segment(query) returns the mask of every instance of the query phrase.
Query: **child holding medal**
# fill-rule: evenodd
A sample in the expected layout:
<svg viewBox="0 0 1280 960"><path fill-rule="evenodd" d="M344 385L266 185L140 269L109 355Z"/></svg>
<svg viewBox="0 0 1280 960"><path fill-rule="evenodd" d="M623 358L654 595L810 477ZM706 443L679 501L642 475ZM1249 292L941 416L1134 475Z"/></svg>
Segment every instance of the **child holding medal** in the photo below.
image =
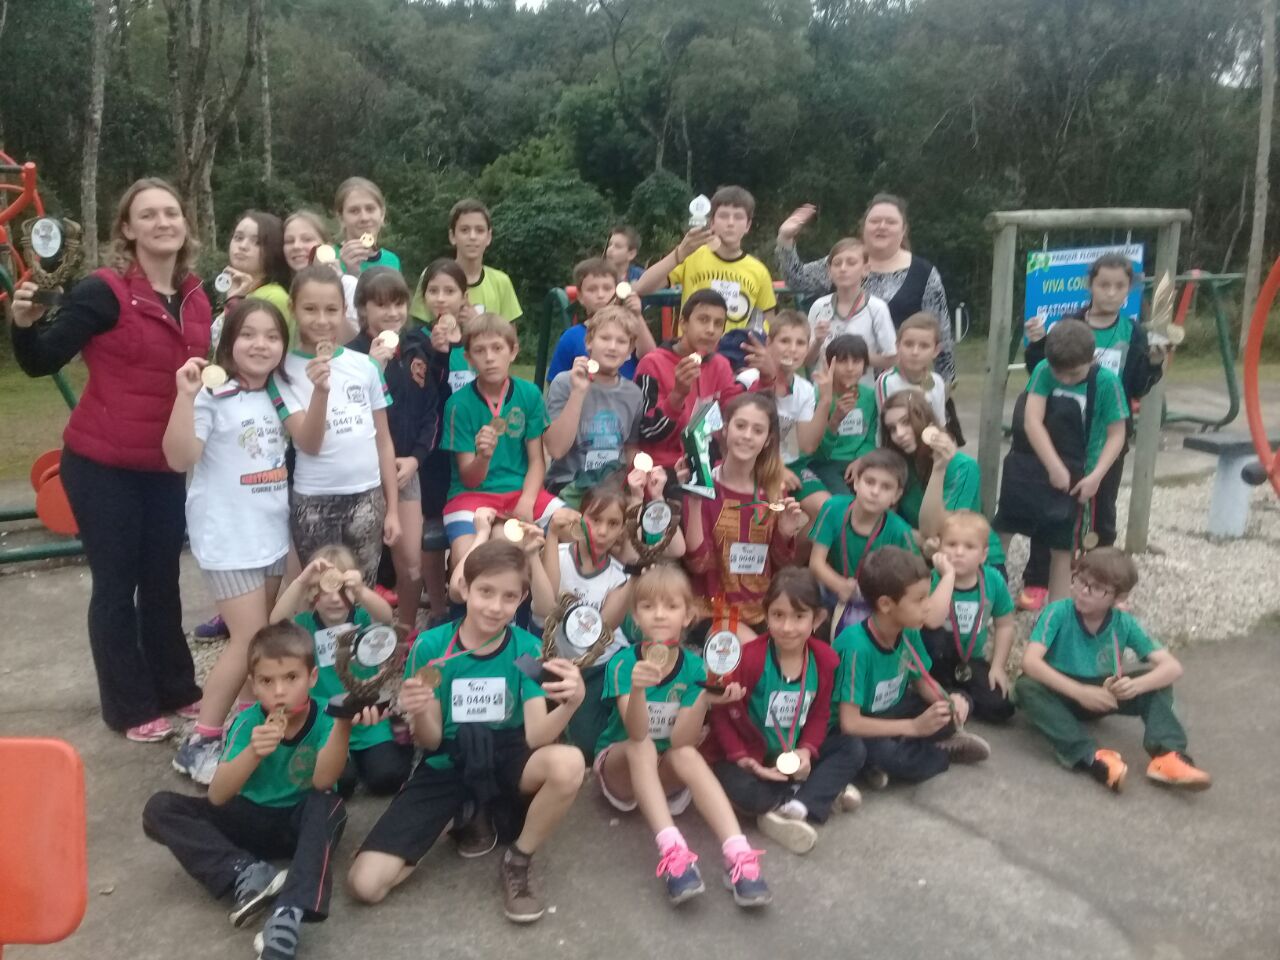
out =
<svg viewBox="0 0 1280 960"><path fill-rule="evenodd" d="M400 535L395 454L386 412L391 399L379 368L367 357L335 344L342 328L345 306L339 277L325 265L312 265L299 272L292 284L291 301L297 322L297 347L289 351L282 370L287 377L274 375L267 388L298 452L291 499L291 536L301 564L305 566L319 546L340 542L352 551L367 583L373 584L381 555L381 544L394 545Z"/></svg>
<svg viewBox="0 0 1280 960"><path fill-rule="evenodd" d="M211 330L211 340L215 350L220 338L225 316L246 296L268 302L282 314L292 335L294 324L289 307L288 287L291 279L291 272L284 257L282 222L275 215L250 209L241 214L228 242L228 266L213 279L214 291L224 299L224 312L215 318Z"/></svg>
<svg viewBox="0 0 1280 960"><path fill-rule="evenodd" d="M335 193L334 210L340 222L343 239L341 245L334 249L343 273L356 274L372 267L381 266L400 271L401 264L398 256L378 243L378 237L385 227L386 205L382 191L371 181L363 177L353 176L343 181Z"/></svg>
<svg viewBox="0 0 1280 960"><path fill-rule="evenodd" d="M280 375L290 335L283 316L268 302L245 299L230 311L212 364L192 357L176 372L177 394L161 446L170 469L193 473L185 504L191 549L205 577L220 617L226 624L231 638L207 676L193 733L180 745L173 767L206 786L211 781L223 748L223 725L246 678L246 655L251 637L265 625L283 573L289 544L289 512L285 458L287 439L265 388L270 377Z"/></svg>
<svg viewBox="0 0 1280 960"><path fill-rule="evenodd" d="M739 635L744 642L752 639L764 620L763 598L775 571L792 562L796 553L796 536L808 518L794 498L784 495L777 409L772 398L757 392L734 397L724 408L723 459L714 472L715 496L710 502L697 495L686 496L685 514L686 566L694 574L700 597L722 597L740 620Z"/></svg>
<svg viewBox="0 0 1280 960"><path fill-rule="evenodd" d="M808 466L831 495L848 495L850 488L851 466L861 457L876 447L877 404L875 390L864 380L870 357L865 339L855 334L844 334L831 340L825 350L825 368L814 372L814 384L818 391L817 408L824 421L822 440Z"/></svg>
<svg viewBox="0 0 1280 960"><path fill-rule="evenodd" d="M492 810L498 839L511 843L500 863L505 915L515 923L539 920L546 908L531 881L531 859L553 833L574 802L586 769L580 750L557 742L585 694L580 672L569 660L555 658L538 665L542 642L510 622L529 590L529 566L525 553L511 542L493 541L477 546L464 561L466 615L459 621L429 630L418 637L407 662L399 700L424 757L371 830L348 873L349 888L356 899L375 904L408 878L451 820L460 815L467 801ZM530 662L553 678L541 685L524 670Z"/></svg>
<svg viewBox="0 0 1280 960"><path fill-rule="evenodd" d="M346 302L346 322L342 334L337 338L338 342L346 342L356 335L359 329L354 303L354 295L357 279L351 274L343 273L336 250L328 241L329 229L323 218L315 212L305 209L299 209L290 214L284 221L283 250L292 276L314 262L328 266L340 275Z"/></svg>
<svg viewBox="0 0 1280 960"><path fill-rule="evenodd" d="M282 592L271 613L272 623L290 618L313 637L318 672L313 694L323 703L345 691L335 667L336 638L342 633L377 623L392 624L394 615L387 601L365 585L349 550L341 545L329 545L317 550L310 563ZM336 787L348 800L359 782L372 794L381 796L396 793L409 774L413 748L395 741L389 719L383 718L377 724L352 728L348 760Z"/></svg>
<svg viewBox="0 0 1280 960"><path fill-rule="evenodd" d="M883 409L888 398L904 390L917 389L924 392L934 412L937 423L946 423L947 386L941 376L933 373L935 361L942 349L942 330L939 320L929 312L918 312L906 318L898 328L897 338L896 364L878 376L875 386L878 405Z"/></svg>
<svg viewBox="0 0 1280 960"><path fill-rule="evenodd" d="M806 568L788 567L775 574L765 598L768 632L757 642L748 644L731 679L743 688L743 699L710 710L710 734L701 748L736 809L756 817L760 831L793 852L804 855L816 844L817 834L811 823L824 824L838 798L842 809L855 809L862 799L851 781L865 763L865 749L860 740L836 730L828 732L832 689L839 658L829 645L813 637L814 628L825 615L817 580Z"/></svg>
<svg viewBox="0 0 1280 960"><path fill-rule="evenodd" d="M685 810L691 800L721 842L726 883L739 907L752 908L767 905L772 897L760 873L760 851L753 850L745 838L723 788L697 748L711 696L698 685L706 677L702 660L679 644L694 617L693 592L687 577L673 565L659 564L643 572L633 587L633 617L644 641L617 654L608 666L604 696L615 704L612 719L599 740L594 768L604 796L617 809L628 813L638 807L655 836L659 854L658 876L664 880L670 902L677 905L705 891L697 860L672 818ZM734 684L719 699L741 698L742 689Z"/></svg>
<svg viewBox="0 0 1280 960"><path fill-rule="evenodd" d="M640 297L634 293L625 275L620 275L612 263L602 258L589 258L574 265L573 277L577 292L577 303L582 309L582 319L577 319L560 335L548 364L547 381L549 387L559 375L571 369L577 357L588 356L587 338L591 319L600 311L613 305L623 309L619 316L624 325L624 331L630 342L630 348L615 368L619 376L629 381L634 379L638 359L655 348L654 339L643 316Z"/></svg>
<svg viewBox="0 0 1280 960"><path fill-rule="evenodd" d="M922 636L932 663L930 674L946 689L963 691L972 701L974 717L985 722L1003 722L1012 718L1015 708L1008 698L1012 686L1006 669L1014 637L1014 606L1006 582L998 570L987 562L990 526L980 512L960 510L947 514L941 525L941 550L955 572L953 584L937 569L932 573L930 606ZM988 637L994 635L988 662Z"/></svg>

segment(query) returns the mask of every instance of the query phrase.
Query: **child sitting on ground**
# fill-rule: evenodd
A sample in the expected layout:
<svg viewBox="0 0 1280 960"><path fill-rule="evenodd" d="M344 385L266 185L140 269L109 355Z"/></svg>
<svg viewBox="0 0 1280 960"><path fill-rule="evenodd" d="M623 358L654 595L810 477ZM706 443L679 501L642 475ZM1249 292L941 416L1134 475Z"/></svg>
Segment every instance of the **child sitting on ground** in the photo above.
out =
<svg viewBox="0 0 1280 960"><path fill-rule="evenodd" d="M941 350L941 328L937 319L931 313L919 312L906 318L898 329L896 364L878 377L875 388L879 407L883 409L886 400L898 392L914 388L925 392L939 424L946 424L946 385L941 376L933 374L934 362Z"/></svg>
<svg viewBox="0 0 1280 960"><path fill-rule="evenodd" d="M866 619L840 632L832 644L840 659L833 698L841 732L863 739L871 782L882 787L889 777L919 783L946 770L951 761L970 763L987 759L991 750L984 739L961 729L971 710L970 700L962 693L945 694L928 673L931 662L920 635L929 602L930 572L920 556L892 545L872 552L858 574L859 591L874 612ZM941 553L934 560L946 583L955 575Z"/></svg>
<svg viewBox="0 0 1280 960"><path fill-rule="evenodd" d="M230 918L235 927L245 927L275 900L276 906L254 943L261 960L292 960L297 954L301 922L323 920L327 915L332 882L331 865L347 819L342 797L331 791L346 763L352 723L375 725L381 718L376 708L368 708L352 720L331 718L310 694L317 678L312 638L295 623L279 622L261 628L249 642L248 671L258 703L239 714L231 726L224 754L204 798L162 791L149 798L142 816L145 835L169 848L184 869L218 899L230 893L235 899ZM287 871L274 869L266 860L290 859Z"/></svg>
<svg viewBox="0 0 1280 960"><path fill-rule="evenodd" d="M655 348L655 342L643 317L640 297L632 292L620 298L619 274L610 262L602 258L592 258L579 262L574 269L574 282L577 288L577 302L582 307L583 318L562 333L551 356L547 372L547 380L549 384L560 374L570 369L576 358L587 356L587 324L601 309L614 305L624 308L620 315L624 322L631 342L631 348L616 369L620 376L628 380L634 379L638 359Z"/></svg>
<svg viewBox="0 0 1280 960"><path fill-rule="evenodd" d="M1187 736L1174 708L1172 685L1182 674L1182 666L1170 652L1146 635L1136 618L1116 605L1126 602L1139 577L1132 558L1115 547L1102 547L1083 554L1072 582L1072 597L1049 604L1040 615L1027 645L1015 691L1018 705L1051 744L1059 761L1068 768L1088 772L1100 783L1117 792L1123 788L1128 768L1117 751L1099 748L1081 722L1114 713L1143 718L1144 746L1152 758L1145 775L1156 782L1192 790L1208 789L1211 775L1195 767L1186 752ZM1139 665L1125 660L1126 649L1136 655Z"/></svg>

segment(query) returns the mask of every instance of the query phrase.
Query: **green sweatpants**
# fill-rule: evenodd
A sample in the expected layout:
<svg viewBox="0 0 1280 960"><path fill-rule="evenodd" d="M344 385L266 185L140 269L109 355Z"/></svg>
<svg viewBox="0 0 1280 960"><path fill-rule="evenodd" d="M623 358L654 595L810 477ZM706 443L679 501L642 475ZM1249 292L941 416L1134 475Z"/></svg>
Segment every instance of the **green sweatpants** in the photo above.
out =
<svg viewBox="0 0 1280 960"><path fill-rule="evenodd" d="M605 677L606 664L594 664L581 670L586 690L586 698L570 718L566 732L566 740L582 750L589 766L593 759L597 741L611 719L615 701L602 699Z"/></svg>
<svg viewBox="0 0 1280 960"><path fill-rule="evenodd" d="M1060 762L1071 769L1083 761L1091 761L1098 747L1082 721L1094 720L1106 715L1093 713L1024 674L1017 680L1014 691L1016 702L1035 727L1050 741ZM1172 687L1166 687L1119 703L1117 713L1128 716L1140 716L1144 723L1144 747L1152 757L1170 751L1186 752L1187 740L1185 730L1174 713ZM1103 678L1072 678L1082 683L1101 686Z"/></svg>

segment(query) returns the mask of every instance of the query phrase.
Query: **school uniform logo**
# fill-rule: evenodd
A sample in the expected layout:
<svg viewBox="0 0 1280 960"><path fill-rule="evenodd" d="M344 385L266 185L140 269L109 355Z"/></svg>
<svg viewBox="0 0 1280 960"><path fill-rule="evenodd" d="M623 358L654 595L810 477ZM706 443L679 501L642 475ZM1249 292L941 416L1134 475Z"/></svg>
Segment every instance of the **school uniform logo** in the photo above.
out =
<svg viewBox="0 0 1280 960"><path fill-rule="evenodd" d="M291 784L300 788L305 788L311 785L318 756L318 751L315 746L308 744L303 744L295 748L287 768L287 775Z"/></svg>
<svg viewBox="0 0 1280 960"><path fill-rule="evenodd" d="M506 415L507 425L507 435L512 437L518 439L523 437L526 425L526 416L523 408L513 405Z"/></svg>
<svg viewBox="0 0 1280 960"><path fill-rule="evenodd" d="M353 383L346 386L346 395L347 399L350 404L361 405L365 402L365 392L363 387L358 384Z"/></svg>

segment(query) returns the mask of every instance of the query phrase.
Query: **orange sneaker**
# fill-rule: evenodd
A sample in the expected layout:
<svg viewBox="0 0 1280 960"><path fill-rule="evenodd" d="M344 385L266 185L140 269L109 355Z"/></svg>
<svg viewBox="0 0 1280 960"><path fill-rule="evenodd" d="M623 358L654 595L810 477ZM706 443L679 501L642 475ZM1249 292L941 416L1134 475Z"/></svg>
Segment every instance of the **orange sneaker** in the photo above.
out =
<svg viewBox="0 0 1280 960"><path fill-rule="evenodd" d="M1095 753L1090 769L1091 774L1101 783L1110 789L1118 793L1122 791L1128 768L1117 751L1106 749L1098 749Z"/></svg>
<svg viewBox="0 0 1280 960"><path fill-rule="evenodd" d="M1195 791L1209 789L1212 781L1210 774L1194 766L1188 756L1177 752L1170 751L1153 758L1147 768L1146 775L1151 780L1168 785Z"/></svg>

